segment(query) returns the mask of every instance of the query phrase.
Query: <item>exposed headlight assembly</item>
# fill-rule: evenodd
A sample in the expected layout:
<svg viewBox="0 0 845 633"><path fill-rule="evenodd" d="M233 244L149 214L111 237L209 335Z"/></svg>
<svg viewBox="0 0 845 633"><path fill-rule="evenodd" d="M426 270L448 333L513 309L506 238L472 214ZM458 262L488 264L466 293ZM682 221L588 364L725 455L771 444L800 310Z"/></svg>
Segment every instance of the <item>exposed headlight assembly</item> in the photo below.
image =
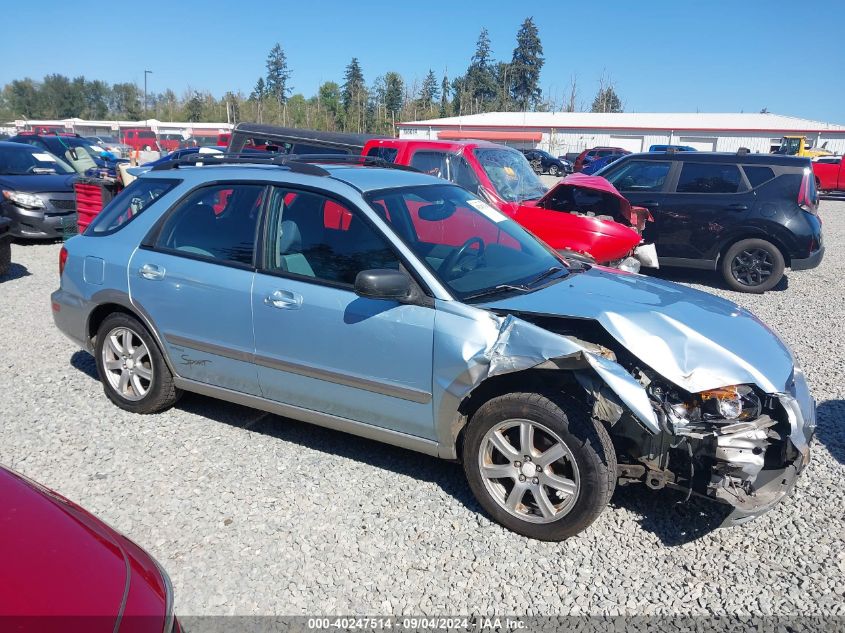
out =
<svg viewBox="0 0 845 633"><path fill-rule="evenodd" d="M701 400L701 413L703 419L754 420L762 414L762 405L759 397L749 385L736 385L702 392L698 395Z"/></svg>
<svg viewBox="0 0 845 633"><path fill-rule="evenodd" d="M748 421L758 419L762 413L762 404L760 398L750 385L736 385L700 392L690 397L671 389L652 383L648 389L650 396L660 402L669 416L679 422L729 420Z"/></svg>
<svg viewBox="0 0 845 633"><path fill-rule="evenodd" d="M24 208L32 209L43 208L44 204L42 199L34 194L9 190L3 190L2 193L4 198L8 199L15 204Z"/></svg>

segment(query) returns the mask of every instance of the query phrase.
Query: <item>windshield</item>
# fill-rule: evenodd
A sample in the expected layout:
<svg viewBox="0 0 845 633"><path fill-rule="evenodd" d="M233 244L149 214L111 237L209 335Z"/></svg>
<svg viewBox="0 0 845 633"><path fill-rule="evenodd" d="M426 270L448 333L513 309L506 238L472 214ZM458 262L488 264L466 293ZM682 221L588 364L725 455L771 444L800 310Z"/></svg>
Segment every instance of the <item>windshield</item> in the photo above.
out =
<svg viewBox="0 0 845 633"><path fill-rule="evenodd" d="M429 185L385 190L369 193L366 197L372 207L428 266L456 297L462 300L471 300L503 292L526 292L568 274L567 264L512 220L464 189L453 185Z"/></svg>
<svg viewBox="0 0 845 633"><path fill-rule="evenodd" d="M15 175L63 174L71 174L76 172L66 163L50 153L22 145L20 148L0 147L0 175L10 176Z"/></svg>
<svg viewBox="0 0 845 633"><path fill-rule="evenodd" d="M510 202L518 202L539 199L546 193L546 189L536 175L530 164L523 154L515 150L503 148L475 149L474 154L495 188L498 195L504 200Z"/></svg>
<svg viewBox="0 0 845 633"><path fill-rule="evenodd" d="M800 148L800 138L792 138L784 137L778 152L780 154L794 155L798 153Z"/></svg>

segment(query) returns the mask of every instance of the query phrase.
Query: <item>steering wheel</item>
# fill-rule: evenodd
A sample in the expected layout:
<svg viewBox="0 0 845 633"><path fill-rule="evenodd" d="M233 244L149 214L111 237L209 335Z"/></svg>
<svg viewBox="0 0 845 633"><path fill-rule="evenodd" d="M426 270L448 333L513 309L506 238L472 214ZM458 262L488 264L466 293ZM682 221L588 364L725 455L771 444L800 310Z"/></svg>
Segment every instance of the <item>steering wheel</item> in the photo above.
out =
<svg viewBox="0 0 845 633"><path fill-rule="evenodd" d="M473 255L476 259L480 259L483 255L485 250L485 243L480 237L474 236L465 241L461 247L451 253L441 264L438 269L438 272L445 277L450 273L464 256L468 254L468 249L474 244L478 244L478 251L469 251L469 254ZM448 278L452 278L449 274Z"/></svg>

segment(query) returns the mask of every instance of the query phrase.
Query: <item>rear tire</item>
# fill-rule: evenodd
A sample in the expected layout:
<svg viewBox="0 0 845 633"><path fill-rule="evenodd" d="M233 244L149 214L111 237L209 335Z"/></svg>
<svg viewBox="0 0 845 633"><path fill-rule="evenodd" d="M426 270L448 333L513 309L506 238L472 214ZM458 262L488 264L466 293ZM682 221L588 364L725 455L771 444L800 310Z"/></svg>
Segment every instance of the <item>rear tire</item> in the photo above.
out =
<svg viewBox="0 0 845 633"><path fill-rule="evenodd" d="M750 293L762 293L772 288L779 283L783 276L785 268L784 256L776 246L766 240L754 238L739 241L731 246L725 253L720 262L720 271L725 281L730 288L736 291Z"/></svg>
<svg viewBox="0 0 845 633"><path fill-rule="evenodd" d="M11 240L7 239L0 239L0 277L4 276L8 271L11 265Z"/></svg>
<svg viewBox="0 0 845 633"><path fill-rule="evenodd" d="M561 541L586 529L606 507L614 490L616 479L616 455L606 428L590 417L588 406L559 394L511 393L488 400L473 416L467 427L462 451L463 465L470 486L477 500L494 520L512 531L531 538L548 541Z"/></svg>
<svg viewBox="0 0 845 633"><path fill-rule="evenodd" d="M98 372L106 395L115 405L130 412L144 414L160 412L174 405L183 393L175 387L172 375L154 339L146 328L135 318L124 313L114 313L107 317L99 327L96 340L95 357Z"/></svg>

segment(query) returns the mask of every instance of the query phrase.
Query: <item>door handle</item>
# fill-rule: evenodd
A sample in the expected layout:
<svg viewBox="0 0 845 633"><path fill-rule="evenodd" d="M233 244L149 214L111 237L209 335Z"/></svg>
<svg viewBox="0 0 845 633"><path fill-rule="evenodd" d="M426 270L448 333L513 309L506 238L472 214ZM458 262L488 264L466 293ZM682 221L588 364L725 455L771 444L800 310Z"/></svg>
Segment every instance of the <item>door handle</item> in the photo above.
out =
<svg viewBox="0 0 845 633"><path fill-rule="evenodd" d="M280 309L299 309L302 304L302 296L293 292L280 290L276 290L267 296L264 301L265 305Z"/></svg>
<svg viewBox="0 0 845 633"><path fill-rule="evenodd" d="M642 202L638 203L638 206L642 206L650 208L656 208L660 207L660 203L656 201L644 201L646 202Z"/></svg>
<svg viewBox="0 0 845 633"><path fill-rule="evenodd" d="M728 209L738 211L743 211L748 209L748 205L740 203L735 203L737 204L732 204L728 205Z"/></svg>
<svg viewBox="0 0 845 633"><path fill-rule="evenodd" d="M165 277L166 271L164 267L152 264L145 264L140 267L139 272L140 276L146 279L153 280L160 280Z"/></svg>

